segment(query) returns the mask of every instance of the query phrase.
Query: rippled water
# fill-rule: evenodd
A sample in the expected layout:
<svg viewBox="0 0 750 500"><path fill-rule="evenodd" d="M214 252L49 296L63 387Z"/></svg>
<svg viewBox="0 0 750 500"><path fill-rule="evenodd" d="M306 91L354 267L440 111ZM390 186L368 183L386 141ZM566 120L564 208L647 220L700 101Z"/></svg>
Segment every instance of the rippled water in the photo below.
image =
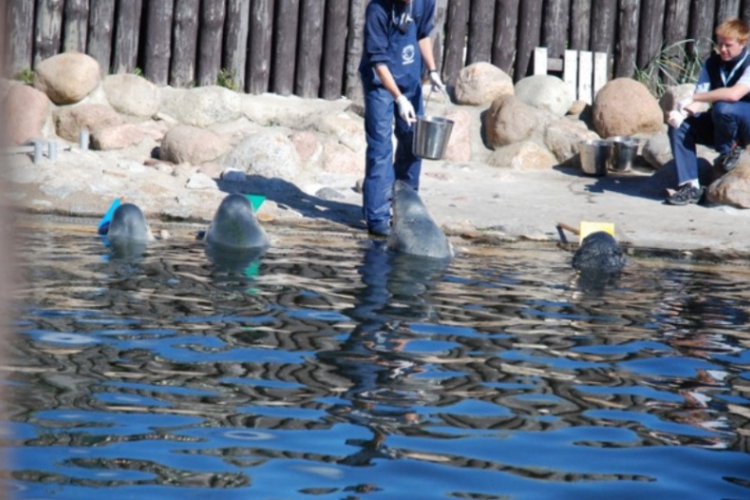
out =
<svg viewBox="0 0 750 500"><path fill-rule="evenodd" d="M6 442L12 457L4 477L18 498L457 499L750 498L750 336L748 325L750 267L633 257L621 279L603 290L582 289L569 265L571 254L553 247L467 248L448 266L391 256L367 240L332 232L269 228L277 241L260 262L228 270L208 263L202 245L184 236L152 245L142 260L111 260L101 242L91 235L40 228L22 237L24 288L18 291L16 330L6 348Z"/></svg>

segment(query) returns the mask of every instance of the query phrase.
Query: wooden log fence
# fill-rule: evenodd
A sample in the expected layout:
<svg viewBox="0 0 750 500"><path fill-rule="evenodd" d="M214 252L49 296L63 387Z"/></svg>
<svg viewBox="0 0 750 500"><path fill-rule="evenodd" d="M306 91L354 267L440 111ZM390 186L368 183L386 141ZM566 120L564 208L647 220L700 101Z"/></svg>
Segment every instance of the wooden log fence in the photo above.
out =
<svg viewBox="0 0 750 500"><path fill-rule="evenodd" d="M27 75L40 61L67 50L87 53L99 62L104 73L138 72L156 84L182 87L222 84L249 93L295 94L307 98L360 98L362 94L358 68L362 52L364 17L368 0L5 0L6 43L4 49L7 76ZM668 57L677 67L686 53L705 58L713 48L713 29L729 16L750 20L750 0L436 0L436 28L432 34L435 58L445 82L452 85L463 67L478 62L490 62L518 80L532 73L534 49L545 46L550 58L562 58L565 50L607 53L608 78L633 76L653 64L656 58Z"/></svg>

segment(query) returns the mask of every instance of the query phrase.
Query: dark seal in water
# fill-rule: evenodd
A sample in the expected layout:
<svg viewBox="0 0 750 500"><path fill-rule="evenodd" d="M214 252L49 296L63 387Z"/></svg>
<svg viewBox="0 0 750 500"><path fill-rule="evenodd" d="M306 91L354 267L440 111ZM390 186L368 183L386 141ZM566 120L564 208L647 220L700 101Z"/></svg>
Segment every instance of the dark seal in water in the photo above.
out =
<svg viewBox="0 0 750 500"><path fill-rule="evenodd" d="M586 236L578 249L575 253L572 262L572 266L576 269L582 272L596 272L612 274L619 273L625 265L625 258L620 247L614 237L608 233L603 231L597 231Z"/></svg>

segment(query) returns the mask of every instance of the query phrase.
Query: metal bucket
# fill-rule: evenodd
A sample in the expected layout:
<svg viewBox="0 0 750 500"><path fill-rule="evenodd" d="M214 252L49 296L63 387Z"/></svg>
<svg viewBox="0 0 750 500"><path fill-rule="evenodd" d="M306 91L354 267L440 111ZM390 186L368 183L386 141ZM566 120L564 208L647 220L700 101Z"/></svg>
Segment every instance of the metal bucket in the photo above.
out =
<svg viewBox="0 0 750 500"><path fill-rule="evenodd" d="M438 160L443 157L448 144L454 122L444 118L433 116L419 116L415 125L415 129L412 147L412 151L417 157L434 160Z"/></svg>
<svg viewBox="0 0 750 500"><path fill-rule="evenodd" d="M579 144L579 155L581 168L584 174L595 176L605 176L607 171L607 167L610 151L610 142L596 139L584 141Z"/></svg>
<svg viewBox="0 0 750 500"><path fill-rule="evenodd" d="M636 139L626 136L615 136L608 139L611 144L609 160L609 169L617 171L627 171L632 170L633 162L637 154L639 143Z"/></svg>

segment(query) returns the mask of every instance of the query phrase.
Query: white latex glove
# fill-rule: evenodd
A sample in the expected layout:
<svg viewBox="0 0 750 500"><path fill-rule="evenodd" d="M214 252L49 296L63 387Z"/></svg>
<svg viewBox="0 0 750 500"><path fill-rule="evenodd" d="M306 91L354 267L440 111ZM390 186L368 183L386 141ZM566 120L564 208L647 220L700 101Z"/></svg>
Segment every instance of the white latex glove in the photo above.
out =
<svg viewBox="0 0 750 500"><path fill-rule="evenodd" d="M686 111L671 110L668 116L667 122L670 126L675 128L679 128L687 116L688 116Z"/></svg>
<svg viewBox="0 0 750 500"><path fill-rule="evenodd" d="M441 79L438 71L434 70L429 72L429 77L432 84L432 91L439 91L446 94L446 88Z"/></svg>
<svg viewBox="0 0 750 500"><path fill-rule="evenodd" d="M409 126L416 122L416 114L413 106L409 100L402 93L396 100L401 118L406 121Z"/></svg>
<svg viewBox="0 0 750 500"><path fill-rule="evenodd" d="M677 101L675 110L681 113L688 113L687 107L691 105L694 101L692 97L693 96L688 96L682 98Z"/></svg>

